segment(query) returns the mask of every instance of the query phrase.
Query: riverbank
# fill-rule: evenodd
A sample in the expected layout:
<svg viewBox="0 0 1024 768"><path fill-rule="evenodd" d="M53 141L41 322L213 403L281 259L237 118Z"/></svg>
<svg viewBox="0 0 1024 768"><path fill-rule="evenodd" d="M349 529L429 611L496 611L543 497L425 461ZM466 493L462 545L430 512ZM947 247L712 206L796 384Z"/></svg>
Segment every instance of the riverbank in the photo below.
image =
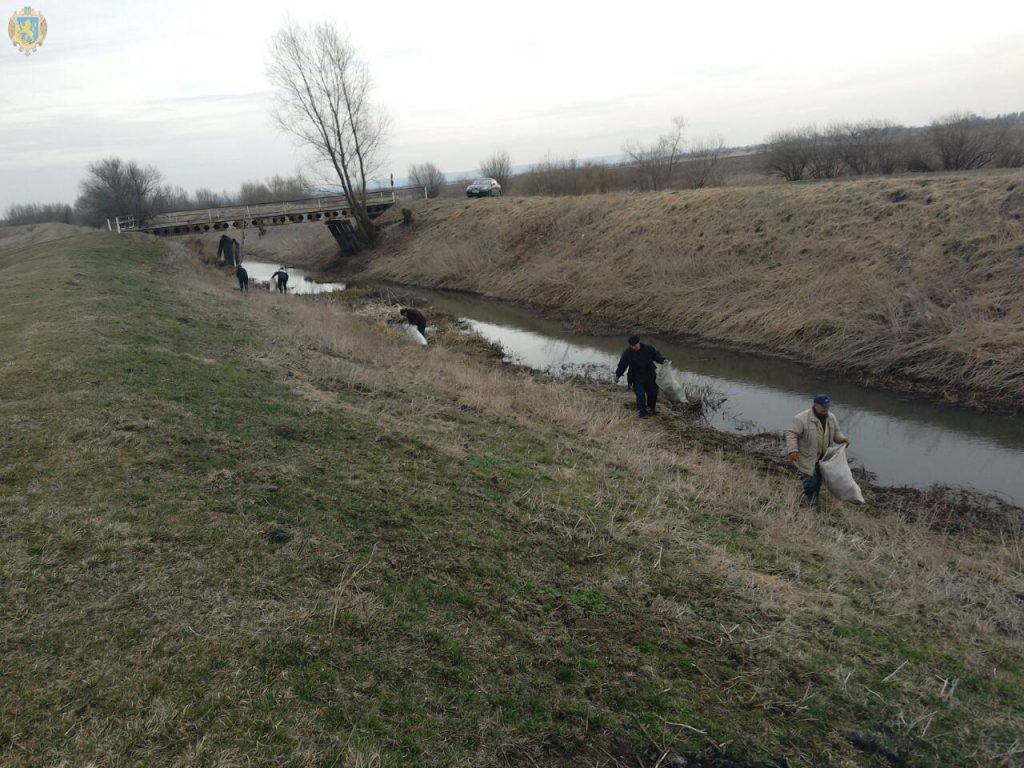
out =
<svg viewBox="0 0 1024 768"><path fill-rule="evenodd" d="M464 201L423 201L412 204L413 226L386 226L380 248L344 268L347 279L385 280L478 293L569 315L580 328L651 331L785 356L870 384L921 394L972 407L1018 410L1024 407L1024 258L1024 171L1008 171L921 178L878 179L628 195Z"/></svg>
<svg viewBox="0 0 1024 768"><path fill-rule="evenodd" d="M344 294L309 298L233 290L233 278L152 237L74 234L0 249L5 434L0 443L0 591L5 617L0 760L13 766L58 763L253 764L590 765L665 765L671 753L753 762L787 759L792 766L862 766L869 744L881 745L918 765L989 765L1016 758L1023 667L1024 579L1019 529L952 531L936 524L922 494L878 496L869 510L833 504L823 516L798 507L793 478L726 440L668 415L641 423L616 389L545 380L500 364L470 339L448 328L423 351Z"/></svg>
<svg viewBox="0 0 1024 768"><path fill-rule="evenodd" d="M1024 434L1014 420L1002 414L966 409L853 384L843 378L774 357L742 353L645 334L690 385L712 390L722 406L705 412L707 425L733 434L780 433L789 426L792 415L806 408L814 392L831 393L840 421L853 439L852 461L865 466L879 486L909 486L926 489L936 484L975 489L1024 506L1024 481L1017 469L1024 464ZM377 287L393 300L423 308L431 319L439 312L455 314L486 339L502 345L508 359L556 377L594 377L608 383L624 347L623 337L585 333L524 307L464 293L382 284ZM775 449L781 456L784 447L776 445Z"/></svg>

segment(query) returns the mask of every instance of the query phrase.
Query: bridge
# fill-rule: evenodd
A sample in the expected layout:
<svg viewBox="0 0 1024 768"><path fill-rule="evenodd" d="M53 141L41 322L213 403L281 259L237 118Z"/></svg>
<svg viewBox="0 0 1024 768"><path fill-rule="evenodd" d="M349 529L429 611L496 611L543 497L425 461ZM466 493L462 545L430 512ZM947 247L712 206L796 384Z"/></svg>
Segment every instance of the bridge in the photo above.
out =
<svg viewBox="0 0 1024 768"><path fill-rule="evenodd" d="M119 233L127 231L140 232L163 236L198 234L214 231L241 230L251 227L261 229L272 226L320 221L330 226L333 222L351 222L353 218L350 205L343 194L272 203L215 207L158 214L139 222L132 216L123 216L107 220L108 229ZM365 202L370 219L377 218L397 202L399 192L414 190L424 195L424 188L416 187L367 195Z"/></svg>

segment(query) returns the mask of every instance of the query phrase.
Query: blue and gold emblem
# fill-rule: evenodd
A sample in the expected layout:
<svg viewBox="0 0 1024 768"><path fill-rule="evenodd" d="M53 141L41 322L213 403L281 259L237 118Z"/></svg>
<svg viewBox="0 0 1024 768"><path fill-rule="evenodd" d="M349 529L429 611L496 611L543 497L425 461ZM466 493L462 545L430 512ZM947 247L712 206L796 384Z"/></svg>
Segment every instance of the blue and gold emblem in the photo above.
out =
<svg viewBox="0 0 1024 768"><path fill-rule="evenodd" d="M10 19L8 27L9 36L14 46L26 55L31 55L38 47L42 45L47 33L47 23L42 13L27 6L13 13Z"/></svg>

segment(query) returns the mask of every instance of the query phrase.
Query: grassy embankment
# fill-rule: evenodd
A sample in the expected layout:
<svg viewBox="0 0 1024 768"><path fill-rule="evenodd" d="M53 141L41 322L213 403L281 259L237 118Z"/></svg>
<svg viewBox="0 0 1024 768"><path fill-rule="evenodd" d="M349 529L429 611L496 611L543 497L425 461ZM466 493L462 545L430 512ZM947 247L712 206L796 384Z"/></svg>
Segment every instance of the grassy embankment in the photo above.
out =
<svg viewBox="0 0 1024 768"><path fill-rule="evenodd" d="M672 417L637 421L619 391L547 381L501 366L451 331L425 351L338 301L233 292L231 275L196 265L157 240L47 228L0 231L3 436L0 447L0 765L348 765L630 765L648 748L753 761L787 757L791 766L885 765L843 737L848 730L876 740L920 766L1018 765L1022 755L1024 590L1020 531L952 535L935 530L922 510L894 497L868 510L835 506L824 517L794 507L794 482Z"/></svg>
<svg viewBox="0 0 1024 768"><path fill-rule="evenodd" d="M466 290L576 314L583 325L654 330L777 353L891 387L924 391L971 405L1024 408L1024 172L1018 171L625 195L461 201L425 201L409 205L416 218L413 227L388 227L383 246L359 266L360 277Z"/></svg>

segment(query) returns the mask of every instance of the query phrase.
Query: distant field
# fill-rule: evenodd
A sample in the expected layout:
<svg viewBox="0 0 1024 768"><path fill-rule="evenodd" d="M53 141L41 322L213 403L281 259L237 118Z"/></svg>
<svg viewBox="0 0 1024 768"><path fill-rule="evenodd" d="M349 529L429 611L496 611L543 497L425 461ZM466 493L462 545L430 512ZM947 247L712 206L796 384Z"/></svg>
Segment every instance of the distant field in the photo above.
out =
<svg viewBox="0 0 1024 768"><path fill-rule="evenodd" d="M398 309L351 293L311 300L262 292L240 295L228 270L215 270L168 241L46 226L0 230L0 420L0 764L7 766L618 766L662 768L677 754L694 766L837 768L886 764L877 749L892 750L914 767L1019 765L1024 714L1024 565L1019 521L977 518L984 526L963 532L935 494L870 491L867 509L832 504L820 514L797 506L795 479L773 462L672 412L641 423L616 387L550 381L506 366L443 319L425 351L385 323ZM483 203L470 211L515 211L526 202Z"/></svg>
<svg viewBox="0 0 1024 768"><path fill-rule="evenodd" d="M721 158L718 166L723 183L727 186L761 186L785 183L781 177L765 172L765 154L751 152L726 155ZM624 165L597 164L589 167L592 171L580 174L577 183L593 185L595 176L599 176L607 186L604 192L627 190L635 186L634 168ZM531 173L527 172L513 177L506 186L505 195L519 195L530 194L531 183L528 178ZM465 186L475 177L466 176L442 186L440 198L465 198ZM681 168L674 176L673 183L684 187L685 168ZM574 171L565 171L562 178L571 175ZM572 186L565 178L564 186ZM691 161L683 161L682 166Z"/></svg>

